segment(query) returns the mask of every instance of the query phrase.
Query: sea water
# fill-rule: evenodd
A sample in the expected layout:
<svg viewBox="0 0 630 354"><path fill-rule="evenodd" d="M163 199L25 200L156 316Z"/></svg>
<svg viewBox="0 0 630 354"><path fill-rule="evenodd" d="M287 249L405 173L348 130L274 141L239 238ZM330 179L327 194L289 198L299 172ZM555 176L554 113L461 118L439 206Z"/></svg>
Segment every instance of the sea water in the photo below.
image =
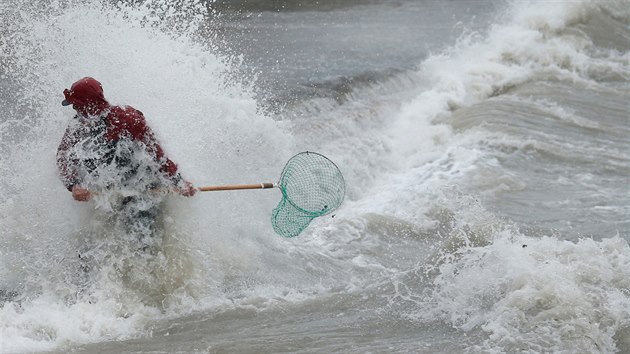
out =
<svg viewBox="0 0 630 354"><path fill-rule="evenodd" d="M0 352L155 353L240 352L508 353L512 352L613 353L630 351L630 92L629 86L630 2L621 0L529 1L330 0L309 2L223 1L4 1L1 5L0 88ZM182 174L196 185L274 182L291 155L306 150L324 153L339 166L347 182L347 198L339 210L312 223L298 238L285 239L272 233L269 214L281 197L277 190L200 193L192 198L168 196L161 207L160 251L148 255L132 248L134 235L108 222L107 211L96 201L77 203L59 181L55 165L56 148L74 112L60 104L63 89L85 75L100 80L110 103L131 105L143 112L169 157L177 163Z"/></svg>

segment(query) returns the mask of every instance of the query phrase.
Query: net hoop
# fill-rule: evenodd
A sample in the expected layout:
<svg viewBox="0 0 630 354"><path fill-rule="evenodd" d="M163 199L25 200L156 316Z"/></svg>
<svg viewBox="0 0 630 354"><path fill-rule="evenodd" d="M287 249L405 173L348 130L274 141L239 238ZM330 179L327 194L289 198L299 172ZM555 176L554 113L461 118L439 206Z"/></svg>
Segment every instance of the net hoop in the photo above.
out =
<svg viewBox="0 0 630 354"><path fill-rule="evenodd" d="M345 181L338 166L322 154L306 151L293 156L284 167L277 185L281 190L283 198L272 212L272 225L277 233L285 237L296 237L315 218L329 214L342 204L345 196Z"/></svg>

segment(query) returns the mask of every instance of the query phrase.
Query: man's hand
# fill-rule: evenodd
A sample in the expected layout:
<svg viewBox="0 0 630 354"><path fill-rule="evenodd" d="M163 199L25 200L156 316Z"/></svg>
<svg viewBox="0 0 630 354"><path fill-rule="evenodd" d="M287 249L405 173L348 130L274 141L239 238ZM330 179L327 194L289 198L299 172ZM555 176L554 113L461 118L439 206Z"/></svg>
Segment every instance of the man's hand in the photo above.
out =
<svg viewBox="0 0 630 354"><path fill-rule="evenodd" d="M178 193L182 195L183 196L190 197L194 195L198 190L190 182L186 181L184 181L184 187L180 188L177 189Z"/></svg>
<svg viewBox="0 0 630 354"><path fill-rule="evenodd" d="M72 195L75 200L83 202L87 201L91 198L91 194L88 190L77 185L74 185L72 189Z"/></svg>

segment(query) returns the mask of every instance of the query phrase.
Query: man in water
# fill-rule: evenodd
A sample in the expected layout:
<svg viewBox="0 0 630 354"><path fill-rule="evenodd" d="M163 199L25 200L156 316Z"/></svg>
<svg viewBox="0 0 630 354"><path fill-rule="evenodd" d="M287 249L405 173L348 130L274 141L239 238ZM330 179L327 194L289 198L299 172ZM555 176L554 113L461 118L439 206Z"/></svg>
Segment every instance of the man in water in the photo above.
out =
<svg viewBox="0 0 630 354"><path fill-rule="evenodd" d="M156 191L175 191L184 196L193 196L197 190L192 184L181 177L176 164L167 157L145 120L141 112L129 106L114 106L109 104L104 96L102 86L98 81L90 77L85 77L72 84L71 88L64 90L63 106L71 105L77 113L69 124L57 151L57 165L62 181L75 200L83 202L91 199L95 196L108 196L108 209L113 212L115 221L126 228L129 233L136 234L141 244L154 243L154 240L148 241L153 235L161 198Z"/></svg>

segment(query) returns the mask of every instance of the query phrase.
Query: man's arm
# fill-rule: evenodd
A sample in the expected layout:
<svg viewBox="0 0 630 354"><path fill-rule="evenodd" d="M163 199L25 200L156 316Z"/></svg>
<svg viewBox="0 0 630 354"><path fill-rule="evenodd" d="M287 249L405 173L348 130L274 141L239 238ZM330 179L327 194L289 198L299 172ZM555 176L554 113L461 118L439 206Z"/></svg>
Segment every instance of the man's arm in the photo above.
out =
<svg viewBox="0 0 630 354"><path fill-rule="evenodd" d="M70 159L69 150L77 143L77 139L71 126L68 126L65 132L57 151L56 158L56 162L59 174L62 182L66 188L71 191L73 186L79 183L77 177L75 163Z"/></svg>
<svg viewBox="0 0 630 354"><path fill-rule="evenodd" d="M197 191L191 183L183 179L178 171L178 167L173 161L168 158L156 138L153 132L147 124L142 112L129 107L124 110L124 118L117 123L130 134L133 140L142 141L147 148L147 151L151 153L160 166L159 171L163 173L173 184L179 193L185 196L193 196Z"/></svg>
<svg viewBox="0 0 630 354"><path fill-rule="evenodd" d="M66 130L57 151L56 160L58 171L63 184L71 192L74 199L78 201L88 201L91 196L90 192L86 189L81 187L76 172L76 165L69 155L71 148L77 143L78 138L74 129L69 125Z"/></svg>

